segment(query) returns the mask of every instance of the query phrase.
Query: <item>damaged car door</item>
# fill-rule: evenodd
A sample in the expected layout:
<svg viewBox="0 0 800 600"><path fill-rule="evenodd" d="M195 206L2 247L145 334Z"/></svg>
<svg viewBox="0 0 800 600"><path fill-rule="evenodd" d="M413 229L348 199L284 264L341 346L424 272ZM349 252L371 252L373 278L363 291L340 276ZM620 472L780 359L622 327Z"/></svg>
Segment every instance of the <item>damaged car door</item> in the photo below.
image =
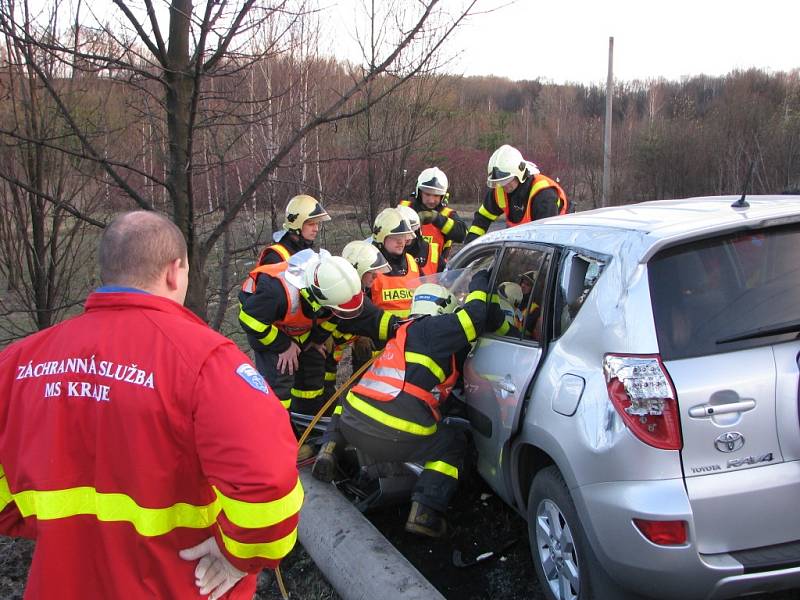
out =
<svg viewBox="0 0 800 600"><path fill-rule="evenodd" d="M501 258L496 264L492 285L491 298L495 310L501 310L504 317L501 327L492 332L486 332L477 340L464 364L464 394L478 457L477 469L482 476L507 502L512 499L512 491L501 464L512 436L519 426L525 398L542 355L542 330L553 249L545 245L505 245Z"/></svg>

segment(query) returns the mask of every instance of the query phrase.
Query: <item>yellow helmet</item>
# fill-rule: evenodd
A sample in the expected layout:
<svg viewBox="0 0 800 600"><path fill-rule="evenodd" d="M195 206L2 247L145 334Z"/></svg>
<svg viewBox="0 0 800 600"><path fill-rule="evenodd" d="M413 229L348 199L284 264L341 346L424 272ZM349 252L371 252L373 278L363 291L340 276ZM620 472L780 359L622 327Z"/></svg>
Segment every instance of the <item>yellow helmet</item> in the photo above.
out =
<svg viewBox="0 0 800 600"><path fill-rule="evenodd" d="M289 201L285 210L285 219L282 227L287 231L294 233L299 234L304 223L309 220L326 221L330 221L331 218L318 201L310 195L303 194L292 197Z"/></svg>
<svg viewBox="0 0 800 600"><path fill-rule="evenodd" d="M383 244L386 237L392 235L404 235L409 238L413 233L409 223L405 220L400 212L395 208L386 208L377 215L373 227L373 241L379 244Z"/></svg>
<svg viewBox="0 0 800 600"><path fill-rule="evenodd" d="M360 278L367 272L388 272L390 267L386 259L380 251L373 245L368 242L361 240L356 240L348 243L342 250L342 257L350 263L356 270Z"/></svg>

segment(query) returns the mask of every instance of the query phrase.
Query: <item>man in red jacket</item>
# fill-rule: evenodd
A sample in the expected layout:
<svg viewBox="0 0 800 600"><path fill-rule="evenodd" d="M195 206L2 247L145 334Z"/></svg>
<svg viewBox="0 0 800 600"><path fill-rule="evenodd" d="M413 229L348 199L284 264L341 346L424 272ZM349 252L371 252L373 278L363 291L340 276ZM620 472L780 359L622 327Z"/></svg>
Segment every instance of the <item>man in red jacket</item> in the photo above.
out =
<svg viewBox="0 0 800 600"><path fill-rule="evenodd" d="M183 236L174 224L156 213L140 211L117 216L105 230L99 248L101 287L88 297L83 314L17 342L0 353L0 534L29 537L37 540L25 598L220 598L253 598L258 570L275 567L294 545L303 493L295 465L297 446L285 411L244 353L182 306L188 283L187 251Z"/></svg>

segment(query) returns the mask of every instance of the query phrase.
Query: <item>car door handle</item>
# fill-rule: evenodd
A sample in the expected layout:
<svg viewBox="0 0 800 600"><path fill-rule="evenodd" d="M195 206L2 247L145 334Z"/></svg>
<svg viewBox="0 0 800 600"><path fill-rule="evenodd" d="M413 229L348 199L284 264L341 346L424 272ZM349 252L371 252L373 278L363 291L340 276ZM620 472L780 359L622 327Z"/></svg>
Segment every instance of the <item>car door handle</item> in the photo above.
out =
<svg viewBox="0 0 800 600"><path fill-rule="evenodd" d="M751 410L756 407L756 402L751 399L721 404L707 404L697 405L689 409L689 416L696 418L710 417L712 416L737 412L745 412Z"/></svg>
<svg viewBox="0 0 800 600"><path fill-rule="evenodd" d="M503 391L510 393L516 393L517 389L513 382L508 379L505 379L498 382L497 383L498 388Z"/></svg>

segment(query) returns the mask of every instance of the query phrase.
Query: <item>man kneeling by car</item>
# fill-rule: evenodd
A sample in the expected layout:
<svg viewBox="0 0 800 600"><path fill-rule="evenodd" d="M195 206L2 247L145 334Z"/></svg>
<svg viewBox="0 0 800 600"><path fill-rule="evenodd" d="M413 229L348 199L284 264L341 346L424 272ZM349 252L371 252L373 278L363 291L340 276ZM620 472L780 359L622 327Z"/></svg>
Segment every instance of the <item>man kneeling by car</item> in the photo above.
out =
<svg viewBox="0 0 800 600"><path fill-rule="evenodd" d="M473 276L464 306L458 307L455 297L442 285L431 283L421 284L414 293L411 310L411 320L401 325L380 356L346 397L340 422L341 432L348 442L378 461L411 461L423 464L424 468L414 488L411 509L405 527L408 532L438 538L446 532L445 512L451 497L457 489L459 472L463 467L467 441L465 432L458 427L440 422L439 404L446 399L458 377L456 354L467 347L483 330L487 314L488 271L481 271Z"/></svg>

